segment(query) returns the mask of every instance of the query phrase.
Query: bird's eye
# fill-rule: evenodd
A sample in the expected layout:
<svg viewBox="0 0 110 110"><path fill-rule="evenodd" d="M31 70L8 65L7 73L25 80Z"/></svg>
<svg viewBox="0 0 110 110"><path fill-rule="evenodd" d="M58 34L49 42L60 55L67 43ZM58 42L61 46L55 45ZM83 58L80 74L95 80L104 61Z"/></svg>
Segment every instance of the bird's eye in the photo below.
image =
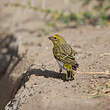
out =
<svg viewBox="0 0 110 110"><path fill-rule="evenodd" d="M56 37L53 38L56 39Z"/></svg>

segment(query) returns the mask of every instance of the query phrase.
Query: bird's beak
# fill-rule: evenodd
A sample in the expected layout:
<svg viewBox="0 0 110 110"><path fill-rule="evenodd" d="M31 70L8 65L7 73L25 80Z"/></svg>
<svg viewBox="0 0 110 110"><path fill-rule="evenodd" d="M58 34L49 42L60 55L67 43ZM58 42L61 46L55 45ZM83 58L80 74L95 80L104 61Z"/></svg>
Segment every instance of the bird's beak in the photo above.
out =
<svg viewBox="0 0 110 110"><path fill-rule="evenodd" d="M48 37L49 40L53 40L52 39L51 35L50 37Z"/></svg>

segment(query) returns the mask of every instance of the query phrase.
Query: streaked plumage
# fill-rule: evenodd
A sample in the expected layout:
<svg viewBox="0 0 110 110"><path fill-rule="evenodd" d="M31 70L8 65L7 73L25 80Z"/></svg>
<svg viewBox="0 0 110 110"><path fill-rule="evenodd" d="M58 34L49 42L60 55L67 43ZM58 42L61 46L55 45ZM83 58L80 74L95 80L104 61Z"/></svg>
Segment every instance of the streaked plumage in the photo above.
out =
<svg viewBox="0 0 110 110"><path fill-rule="evenodd" d="M75 60L75 56L76 52L72 49L70 45L68 44L67 43L61 36L57 35L52 35L54 36L48 38L53 42L54 45L53 50L53 52L54 56L60 66L60 72L62 72L62 68L66 70L67 71L66 80L71 79L75 78L74 77L74 69L76 71L78 67L78 64Z"/></svg>

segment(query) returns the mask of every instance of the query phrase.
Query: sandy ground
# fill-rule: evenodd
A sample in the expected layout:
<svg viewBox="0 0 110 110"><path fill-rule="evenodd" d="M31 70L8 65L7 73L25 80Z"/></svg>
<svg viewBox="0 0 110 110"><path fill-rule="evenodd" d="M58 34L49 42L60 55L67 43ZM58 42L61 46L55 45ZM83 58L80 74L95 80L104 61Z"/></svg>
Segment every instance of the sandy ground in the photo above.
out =
<svg viewBox="0 0 110 110"><path fill-rule="evenodd" d="M14 63L18 58L12 58L14 59L9 66L5 74L2 73L0 76L0 110L45 110L74 110L72 109L79 110L109 110L110 108L109 101L110 103L110 76L103 74L86 74L87 72L103 72L109 70L110 72L110 26L104 27L104 28L88 26L83 26L79 28L66 28L59 31L58 34L63 36L68 43L72 46L72 48L78 52L77 56L77 61L80 65L77 71L85 72L85 74L76 74L75 76L75 80L68 82L64 81L65 75L65 71L59 75L58 70L59 72L58 66L53 56L52 51L52 43L48 40L48 36L55 34L51 31L49 35L38 37L39 30L46 24L43 21L41 13L30 9L25 9L18 7L11 7L6 5L8 1L0 1L3 3L1 6L0 26L1 32L8 33L13 33L14 36L18 45L18 54L22 56L27 49L26 55L18 61L16 65ZM53 9L55 7L62 11L63 7L60 7L63 0L59 2L54 0L52 1L50 0L46 6ZM15 65L11 72L9 71L13 63ZM21 76L29 74L29 77L23 77ZM12 103L8 102L14 97ZM6 36L1 34L1 38ZM24 89L23 83L25 81L25 87ZM38 3L40 4L40 0ZM55 3L55 5L52 4Z"/></svg>

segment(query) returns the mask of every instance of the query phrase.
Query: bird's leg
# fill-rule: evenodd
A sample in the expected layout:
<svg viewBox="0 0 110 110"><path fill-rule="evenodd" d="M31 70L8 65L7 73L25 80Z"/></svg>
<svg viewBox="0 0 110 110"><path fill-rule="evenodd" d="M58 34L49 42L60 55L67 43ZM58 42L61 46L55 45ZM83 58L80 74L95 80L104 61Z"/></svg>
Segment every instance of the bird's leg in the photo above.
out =
<svg viewBox="0 0 110 110"><path fill-rule="evenodd" d="M62 71L62 67L59 61L57 61L57 62L59 66L59 73L63 72Z"/></svg>
<svg viewBox="0 0 110 110"><path fill-rule="evenodd" d="M62 72L62 68L60 68L59 71L60 74Z"/></svg>
<svg viewBox="0 0 110 110"><path fill-rule="evenodd" d="M60 73L62 72L62 68L59 64L59 72L58 77L60 78L61 77Z"/></svg>
<svg viewBox="0 0 110 110"><path fill-rule="evenodd" d="M62 72L62 68L60 68L59 71L58 77L61 77L60 73Z"/></svg>

